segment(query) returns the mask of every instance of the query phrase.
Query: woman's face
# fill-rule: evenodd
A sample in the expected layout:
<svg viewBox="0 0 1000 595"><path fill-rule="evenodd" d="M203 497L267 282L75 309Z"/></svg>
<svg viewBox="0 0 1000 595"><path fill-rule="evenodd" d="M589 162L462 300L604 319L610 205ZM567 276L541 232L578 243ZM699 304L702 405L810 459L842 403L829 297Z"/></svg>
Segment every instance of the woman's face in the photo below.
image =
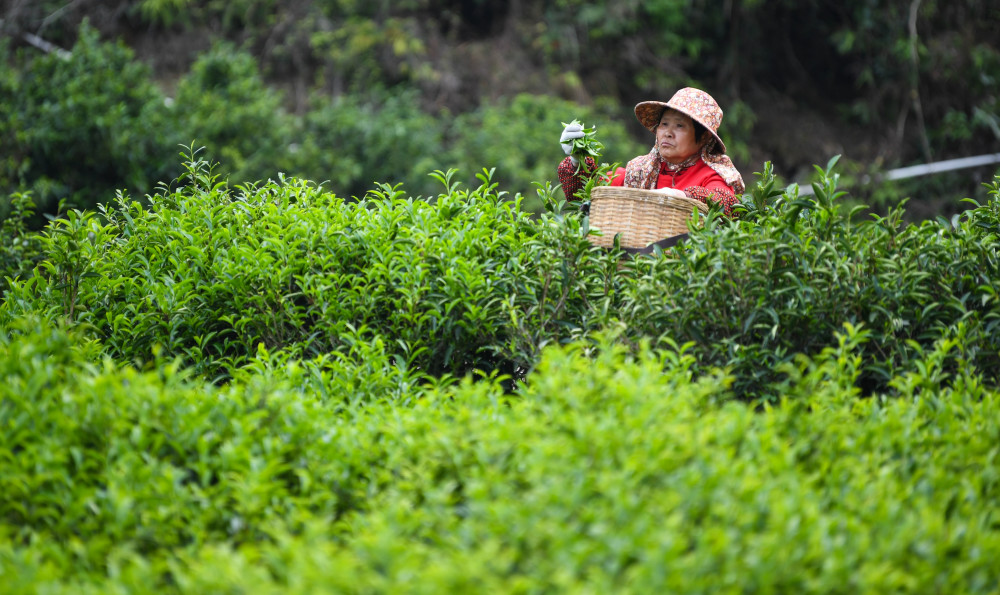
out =
<svg viewBox="0 0 1000 595"><path fill-rule="evenodd" d="M692 119L688 116L672 109L665 110L655 131L657 149L662 159L672 163L679 163L697 153L701 148L695 137L695 127Z"/></svg>

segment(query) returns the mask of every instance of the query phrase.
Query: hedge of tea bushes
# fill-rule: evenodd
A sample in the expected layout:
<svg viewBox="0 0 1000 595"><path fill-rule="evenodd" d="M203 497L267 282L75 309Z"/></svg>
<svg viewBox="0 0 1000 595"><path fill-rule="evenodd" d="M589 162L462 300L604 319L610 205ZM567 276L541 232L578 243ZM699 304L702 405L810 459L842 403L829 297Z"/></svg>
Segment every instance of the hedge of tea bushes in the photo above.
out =
<svg viewBox="0 0 1000 595"><path fill-rule="evenodd" d="M285 177L257 185L228 185L192 150L185 175L153 196L148 208L124 196L99 214L74 211L50 226L40 240L45 259L31 277L14 283L0 316L10 318L33 313L69 319L86 327L112 357L123 363L177 356L207 378L226 379L263 348L301 358L334 357L376 340L400 367L436 380L474 371L522 376L536 363L540 347L623 325L621 339L632 345L647 339L664 346L689 344L699 374L725 367L734 377L733 394L747 400L773 395L779 367L799 354L819 354L844 322L864 327L873 337L866 343L860 385L866 393L889 389L889 379L907 370L934 341L961 330L967 360L950 359L948 371L973 364L993 384L1000 373L1000 303L997 298L1000 203L994 183L991 201L951 220L905 225L898 210L880 218L841 208L836 176L828 167L810 198L776 189L768 167L744 198L746 213L733 223L712 214L687 242L663 254L633 259L592 247L586 239L590 222L574 208L558 204L551 186L538 189L550 212L530 217L482 171L480 187L471 190L452 180L452 172L434 174L444 191L429 200L411 198L401 186L378 185L361 201L346 201L308 181Z"/></svg>
<svg viewBox="0 0 1000 595"><path fill-rule="evenodd" d="M15 284L6 299L6 317L35 313L66 318L88 329L119 363L150 361L157 355L183 357L186 365L210 378L224 378L253 358L259 346L307 358L346 352L357 342L379 341L401 366L437 378L447 375L461 376L470 371L509 373L530 368L541 344L569 337L594 317L587 301L613 294L623 280L612 278L617 258L590 248L579 216L549 216L537 222L504 195L484 171L480 187L470 190L451 180L452 172L436 174L446 191L430 200L410 198L401 187L378 186L360 201L347 201L308 181L284 178L259 185L230 186L213 175L208 164L192 157L187 174L151 198L149 208L123 197L99 214L73 211L51 225L42 237L47 258L31 277Z"/></svg>
<svg viewBox="0 0 1000 595"><path fill-rule="evenodd" d="M339 357L356 345L377 341L399 367L437 380L476 371L521 377L536 363L541 347L624 326L620 339L633 346L646 339L666 347L689 344L698 374L722 367L734 376L733 394L746 400L773 396L781 364L823 351L844 322L865 328L873 338L863 346L864 364L858 383L866 394L890 389L890 379L908 370L935 341L960 331L966 360L950 359L947 371L974 365L988 382L1000 381L1000 254L1000 198L994 182L990 201L950 220L904 225L900 209L881 217L844 209L831 162L810 196L800 196L795 187L780 191L767 167L744 198L745 213L734 222L711 213L688 241L664 253L635 259L593 247L586 239L590 223L578 210L556 201L556 190L542 185L537 192L550 211L531 217L483 171L479 188L470 189L452 179L453 171L433 173L444 191L429 199L412 198L402 186L378 185L359 201L347 201L306 180L281 178L256 185L229 185L192 151L186 174L153 196L148 208L124 197L100 213L71 212L41 235L41 252L47 257L31 276L13 284L0 317L42 313L83 324L117 362L126 363L178 356L208 378L224 380L253 358L261 344L268 351L304 358Z"/></svg>
<svg viewBox="0 0 1000 595"><path fill-rule="evenodd" d="M733 223L718 218L707 221L705 233L693 233L683 249L672 250L661 258L640 260L641 274L625 286L619 312L632 337L658 337L673 345L691 342L701 368L727 367L736 378L735 392L750 397L773 394L768 387L779 376L777 369L800 353L819 354L844 322L865 327L872 335L863 349L864 363L858 384L867 391L884 390L895 375L911 369L933 342L960 330L966 359L949 359L947 370L956 371L972 363L994 385L1000 380L1000 214L999 178L991 187L991 200L950 219L905 225L901 208L882 216L866 214L861 207L847 211L833 171L834 159L813 186L814 196L800 196L796 188L777 190L768 167L744 197L745 215Z"/></svg>
<svg viewBox="0 0 1000 595"><path fill-rule="evenodd" d="M411 379L400 376L379 386L361 384L368 394L350 404L338 394L354 390L351 372L380 359L372 352L328 370L326 395L315 389L317 362L281 362L265 351L223 388L195 378L173 359L143 371L106 360L92 364L100 347L74 328L26 318L0 333L0 578L7 593L212 592L281 593L352 592L799 592L822 593L942 592L989 593L999 589L1000 393L983 385L975 370L943 374L946 359L968 356L956 338L940 340L920 358L919 370L892 378L898 396L859 399L856 385L870 333L847 325L824 352L783 365L782 400L758 406L730 399L728 375L695 377L693 355L683 350L628 349L613 336L543 348L539 364L513 394L496 379L396 390Z"/></svg>
<svg viewBox="0 0 1000 595"><path fill-rule="evenodd" d="M382 456L377 448L351 443L355 431L376 431L374 425L351 427L352 393L363 390L363 400L403 401L416 395L407 387L416 383L387 362L375 345L351 359L283 365L280 379L269 372L279 363L264 351L244 373L253 377L217 391L191 377L178 360L159 360L146 371L117 366L107 358L94 365L98 345L75 332L26 317L11 325L0 338L2 449L0 536L5 548L0 581L10 588L21 571L12 571L11 551L38 553L69 576L109 572L117 557L138 556L161 562L169 552L209 543L235 543L267 540L272 532L295 531L306 519L336 520L367 500L368 473ZM380 367L387 372L375 382L367 371ZM286 388L293 383L309 389L309 395Z"/></svg>

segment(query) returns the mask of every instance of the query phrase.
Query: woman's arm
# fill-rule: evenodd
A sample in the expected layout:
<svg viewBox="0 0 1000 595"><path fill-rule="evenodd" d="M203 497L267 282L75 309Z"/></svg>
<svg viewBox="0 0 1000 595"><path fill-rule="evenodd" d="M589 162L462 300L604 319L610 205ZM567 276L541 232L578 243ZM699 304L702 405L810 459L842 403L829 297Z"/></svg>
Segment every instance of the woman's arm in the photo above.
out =
<svg viewBox="0 0 1000 595"><path fill-rule="evenodd" d="M736 205L738 201L731 188L723 183L721 184L711 184L708 186L690 186L684 189L683 195L693 199L699 200L707 204L717 203L723 207L724 214L728 217L732 217L732 207Z"/></svg>
<svg viewBox="0 0 1000 595"><path fill-rule="evenodd" d="M571 157L567 156L560 164L557 169L558 178L566 198L569 201L580 200L575 196L577 192L583 188L597 167L595 160L591 157L586 157L584 164L579 167L573 163Z"/></svg>

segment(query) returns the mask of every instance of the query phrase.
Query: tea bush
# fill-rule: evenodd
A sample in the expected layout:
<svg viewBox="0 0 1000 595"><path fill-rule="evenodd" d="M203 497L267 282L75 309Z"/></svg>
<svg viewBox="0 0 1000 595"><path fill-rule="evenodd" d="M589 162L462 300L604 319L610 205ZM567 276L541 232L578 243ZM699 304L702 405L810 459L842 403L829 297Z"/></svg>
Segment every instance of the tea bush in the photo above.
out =
<svg viewBox="0 0 1000 595"><path fill-rule="evenodd" d="M368 395L351 405L336 394L352 385L351 370L381 359L370 352L343 364L324 397L305 381L309 367L260 355L255 372L246 367L226 388L202 384L169 359L146 372L95 360L100 348L73 329L25 318L0 333L0 437L0 556L0 574L7 592L193 592L442 591L565 592L995 592L1000 586L1000 530L994 517L1000 496L996 441L1000 431L1000 394L983 386L972 369L940 376L941 361L964 356L960 340L940 340L922 356L920 370L892 378L902 398L856 398L868 332L847 325L824 352L783 365L782 400L761 408L729 399L726 374L694 378L694 357L685 350L627 349L613 336L544 349L540 363L517 393L509 394L494 380L409 390L406 403L379 387L360 386Z"/></svg>
<svg viewBox="0 0 1000 595"><path fill-rule="evenodd" d="M913 360L937 340L958 330L956 324L963 323L962 338L968 360L950 359L948 371L974 364L995 385L1000 379L1000 302L995 288L1000 284L1000 254L997 249L1000 201L997 183L993 183L990 201L951 219L905 225L898 207L886 216L863 217L857 209L843 213L833 160L814 187L815 196L801 198L794 187L782 196L768 170L743 199L751 213L730 225L712 218L703 232L693 233L689 242L660 259L645 260L635 284L627 284L619 313L633 337L661 337L672 343L694 342L699 365L727 367L736 377L736 393L761 397L782 363L791 361L797 353L816 354L829 344L833 335L844 322L866 327L873 335L866 345L860 382L867 392L886 389L889 378L912 368Z"/></svg>
<svg viewBox="0 0 1000 595"><path fill-rule="evenodd" d="M484 171L480 188L467 190L451 180L451 174L436 174L447 190L432 201L409 199L399 187L380 186L360 201L346 201L304 180L282 178L262 184L230 187L192 154L187 175L152 197L148 208L124 196L101 217L76 211L53 223L43 237L48 258L31 278L14 287L7 298L8 314L43 312L89 326L114 358L121 362L150 361L158 348L166 356L181 356L200 373L224 377L253 357L259 345L309 358L347 349L357 341L379 340L405 366L435 377L474 370L509 372L532 365L538 346L567 336L592 316L586 312L586 303L615 286L597 273L614 269L615 257L590 249L578 218L533 220L502 194Z"/></svg>
<svg viewBox="0 0 1000 595"><path fill-rule="evenodd" d="M8 289L8 279L18 279L31 274L34 267L44 256L38 235L29 228L34 214L34 203L30 194L14 193L10 198L10 212L0 218L0 298Z"/></svg>
<svg viewBox="0 0 1000 595"><path fill-rule="evenodd" d="M728 222L714 210L687 241L665 252L633 259L589 244L589 220L542 185L546 213L531 218L483 171L478 188L467 189L447 171L432 175L444 189L429 200L413 199L400 186L378 185L357 201L347 201L308 181L283 177L256 184L230 185L190 148L184 174L140 204L124 195L99 214L71 210L34 238L43 257L32 273L13 280L0 308L0 580L9 592L393 591L806 592L996 592L1000 529L994 517L1000 497L996 239L1000 230L1000 178L990 187L991 200L952 220L903 225L899 211L884 217L842 211L832 162L809 198L776 186L768 166L744 197L742 218Z"/></svg>
<svg viewBox="0 0 1000 595"><path fill-rule="evenodd" d="M266 353L257 373L248 382L217 393L189 380L177 361L158 360L150 372L116 368L110 361L94 364L99 346L75 333L25 317L3 333L1 418L3 422L2 524L2 541L10 544L46 541L42 551L52 561L86 572L99 571L108 555L133 554L155 559L172 550L204 543L266 539L270 530L294 528L302 512L334 520L365 501L363 480L350 469L368 469L377 451L359 448L346 457L333 454L341 448L350 450L350 427L335 428L349 417L349 389L365 377L345 360L311 368L332 396L328 403L285 389L274 389L268 379ZM361 385L367 399L390 398L373 383ZM378 365L374 349L355 364L359 371ZM327 461L313 460L307 449L323 444ZM295 367L282 373L281 387L294 377Z"/></svg>
<svg viewBox="0 0 1000 595"><path fill-rule="evenodd" d="M284 177L258 185L229 186L192 154L185 176L152 197L148 209L124 196L102 216L77 212L52 225L44 238L47 257L34 276L12 285L2 317L42 312L88 325L118 362L150 361L158 348L213 378L224 379L255 356L258 346L308 359L347 349L356 342L378 341L403 366L435 379L477 370L521 377L534 366L541 348L621 325L623 342L672 346L689 344L699 374L723 367L733 375L732 393L741 399L774 398L781 365L799 354L816 355L830 345L839 326L847 322L870 331L859 382L866 395L890 389L889 379L909 370L935 341L961 331L967 359L946 362L949 374L971 364L993 385L1000 379L997 229L1000 213L996 183L990 201L950 220L904 225L899 209L883 217L843 211L832 161L808 198L793 188L778 190L768 167L744 198L744 216L730 223L713 212L686 242L661 255L620 261L621 253L594 248L587 240L589 220L557 199L550 186L538 189L550 212L531 218L483 171L479 188L470 190L452 180L453 172L434 174L445 190L431 200L412 199L400 186L379 185L360 200L348 202L307 181Z"/></svg>

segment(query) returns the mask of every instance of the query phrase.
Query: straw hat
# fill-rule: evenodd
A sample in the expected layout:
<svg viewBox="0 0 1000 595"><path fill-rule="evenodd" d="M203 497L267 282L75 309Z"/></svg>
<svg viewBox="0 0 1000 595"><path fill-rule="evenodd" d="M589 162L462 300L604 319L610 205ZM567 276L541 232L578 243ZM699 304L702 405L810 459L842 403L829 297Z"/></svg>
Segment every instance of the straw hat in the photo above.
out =
<svg viewBox="0 0 1000 595"><path fill-rule="evenodd" d="M713 152L726 153L726 147L717 132L722 120L723 112L712 96L701 90L690 87L686 87L677 91L669 101L665 103L660 101L647 101L637 104L634 111L640 123L651 131L655 130L664 109L671 108L687 115L702 125L712 134L716 141L716 146Z"/></svg>

